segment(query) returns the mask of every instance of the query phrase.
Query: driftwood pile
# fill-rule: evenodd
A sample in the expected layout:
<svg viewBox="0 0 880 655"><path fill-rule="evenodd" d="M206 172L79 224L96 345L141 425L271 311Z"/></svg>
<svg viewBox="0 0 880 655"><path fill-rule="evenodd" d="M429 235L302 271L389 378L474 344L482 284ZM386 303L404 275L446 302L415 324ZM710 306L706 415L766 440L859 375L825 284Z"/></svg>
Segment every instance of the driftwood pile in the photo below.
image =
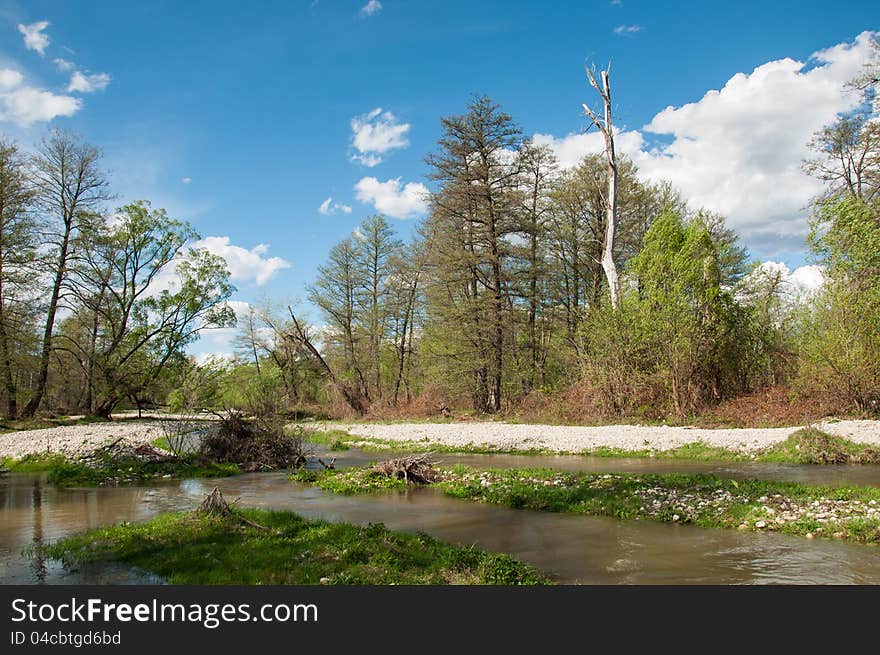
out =
<svg viewBox="0 0 880 655"><path fill-rule="evenodd" d="M385 476L399 479L418 484L428 485L441 479L440 473L435 469L430 459L430 453L425 454L396 458L377 463L370 470Z"/></svg>
<svg viewBox="0 0 880 655"><path fill-rule="evenodd" d="M147 443L135 445L124 441L124 436L115 440L96 449L93 453L82 460L85 464L97 466L109 460L113 461L120 460L137 460L141 462L159 462L174 461L176 457L170 457L164 452Z"/></svg>
<svg viewBox="0 0 880 655"><path fill-rule="evenodd" d="M306 462L306 448L301 434L286 434L282 423L247 418L240 412L232 410L223 415L218 415L220 419L217 423L201 440L200 454L211 461L236 463L248 472L263 470L290 469L304 466Z"/></svg>

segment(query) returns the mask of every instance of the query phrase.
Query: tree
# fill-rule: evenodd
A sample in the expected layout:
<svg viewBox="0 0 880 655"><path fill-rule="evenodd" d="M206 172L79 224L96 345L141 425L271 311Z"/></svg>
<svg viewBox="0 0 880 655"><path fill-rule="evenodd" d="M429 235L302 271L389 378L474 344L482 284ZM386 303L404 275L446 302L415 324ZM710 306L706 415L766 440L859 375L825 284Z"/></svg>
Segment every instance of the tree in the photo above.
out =
<svg viewBox="0 0 880 655"><path fill-rule="evenodd" d="M880 222L874 209L856 198L844 197L826 201L817 208L817 216L812 225L810 240L814 252L825 267L826 282L818 295L802 348L801 376L804 386L838 398L864 412L877 412L880 407L880 290Z"/></svg>
<svg viewBox="0 0 880 655"><path fill-rule="evenodd" d="M407 403L412 400L412 386L411 375L413 367L413 360L416 354L414 345L416 325L419 320L423 303L422 279L424 274L426 258L426 250L423 242L415 241L397 252L389 260L388 292L389 316L391 327L390 339L393 345L396 361L396 369L392 393L392 403L397 406L401 385L405 390Z"/></svg>
<svg viewBox="0 0 880 655"><path fill-rule="evenodd" d="M382 216L374 215L364 220L357 231L355 244L360 261L361 274L366 283L365 296L361 303L366 316L365 324L369 346L368 351L368 364L373 391L373 397L378 400L382 398L382 380L381 349L386 336L386 310L385 305L387 293L386 283L390 270L390 258L402 247L402 243L394 237L394 231Z"/></svg>
<svg viewBox="0 0 880 655"><path fill-rule="evenodd" d="M525 142L519 152L520 188L522 193L521 222L520 230L526 239L525 259L527 274L527 287L525 294L528 303L527 332L528 369L524 386L527 393L543 378L545 355L539 341L537 328L543 308L543 294L539 293L546 274L545 245L547 226L552 210L551 190L557 171L557 163L552 151L548 146L537 146L530 142Z"/></svg>
<svg viewBox="0 0 880 655"><path fill-rule="evenodd" d="M618 309L620 288L617 270L613 255L616 219L618 180L611 106L610 66L601 72L602 87L600 88L592 71L588 67L587 72L590 85L596 90L602 100L604 117L600 120L585 102L582 106L592 122L600 131L604 139L607 170L606 220L601 262L608 284L612 310Z"/></svg>
<svg viewBox="0 0 880 655"><path fill-rule="evenodd" d="M169 218L164 210L152 210L147 202L139 201L120 208L113 217L76 241L76 256L70 274L70 285L76 297L78 310L96 318L97 338L94 342L72 344L79 356L89 359L98 373L99 381L90 411L99 416L108 416L121 399L130 398L139 404L140 394L153 384L171 359L182 354L183 348L197 338L200 331L210 327L226 327L234 324L234 314L225 302L233 291L225 261L205 250L191 249L181 258L186 243L199 237L188 224ZM177 279L166 288L156 289L157 278L172 269Z"/></svg>
<svg viewBox="0 0 880 655"><path fill-rule="evenodd" d="M826 183L824 198L846 195L868 203L880 201L880 120L863 111L841 118L831 125L824 128L815 135L809 146L818 156L804 161L804 171Z"/></svg>
<svg viewBox="0 0 880 655"><path fill-rule="evenodd" d="M252 359L258 377L262 376L259 351L263 349L259 333L259 320L257 311L253 306L249 305L244 316L236 315L236 323L239 329L235 341L235 346L236 352L244 355L244 357Z"/></svg>
<svg viewBox="0 0 880 655"><path fill-rule="evenodd" d="M52 246L52 286L49 294L42 340L36 386L22 413L25 417L32 417L39 407L45 393L53 344L53 333L59 304L67 277L72 241L82 231L87 231L95 213L108 198L106 177L100 166L101 151L72 134L55 130L41 142L33 162L37 199L52 227L44 237L46 243Z"/></svg>
<svg viewBox="0 0 880 655"><path fill-rule="evenodd" d="M21 330L28 310L25 301L30 301L34 291L33 278L38 242L33 214L34 192L29 182L29 170L25 159L14 144L0 141L0 357L6 400L6 418L12 420L18 417L18 389L15 358L16 344L16 334Z"/></svg>
<svg viewBox="0 0 880 655"><path fill-rule="evenodd" d="M289 314L291 319L290 329L284 336L317 362L334 387L358 416L364 415L369 408L369 404L358 387L352 385L337 375L315 344L308 325L297 318L292 308L288 307Z"/></svg>
<svg viewBox="0 0 880 655"><path fill-rule="evenodd" d="M363 263L354 238L350 236L334 246L329 254L327 263L318 267L318 278L309 289L309 298L321 311L328 325L325 345L331 349L338 346L342 351L342 362L339 374L333 373L332 378L350 381L353 387L348 394L359 399L356 404L362 409L355 410L361 414L370 403L370 389L365 376L361 346L363 333L359 317L364 297L368 289L368 283L364 276ZM305 327L300 325L291 312L295 336L298 342L314 355L317 351L308 347L309 341ZM330 367L322 356L321 360L329 371Z"/></svg>
<svg viewBox="0 0 880 655"><path fill-rule="evenodd" d="M641 406L668 411L680 417L741 390L750 377L743 369L752 361L743 356L743 333L748 331L748 313L723 284L723 258L711 229L699 215L688 220L668 209L654 220L645 236L642 248L626 265L620 305L617 312L594 312L583 328L585 370L600 387L614 413L629 412Z"/></svg>
<svg viewBox="0 0 880 655"><path fill-rule="evenodd" d="M437 152L428 156L427 161L433 170L431 176L441 186L432 198L427 230L430 235L431 268L436 280L431 283L435 293L429 294L429 320L464 332L460 335L433 333L447 343L439 344L448 357L464 365L455 375L466 374L474 407L478 411L496 412L501 409L505 362L505 334L509 303L506 262L511 250L509 238L518 231L517 213L522 203L517 186L519 163L515 155L521 141L521 130L489 97L475 97L464 114L441 119L442 132Z"/></svg>

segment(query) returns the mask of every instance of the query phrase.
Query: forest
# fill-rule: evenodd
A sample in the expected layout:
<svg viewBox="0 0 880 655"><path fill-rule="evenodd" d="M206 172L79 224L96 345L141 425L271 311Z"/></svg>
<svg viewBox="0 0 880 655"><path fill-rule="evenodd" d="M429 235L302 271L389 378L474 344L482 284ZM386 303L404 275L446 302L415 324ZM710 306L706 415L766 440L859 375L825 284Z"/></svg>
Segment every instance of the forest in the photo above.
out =
<svg viewBox="0 0 880 655"><path fill-rule="evenodd" d="M234 290L223 258L190 246L199 237L190 225L143 200L117 207L100 149L71 132L52 130L30 149L4 138L0 144L0 410L7 421L76 414L108 418L121 409L165 408L175 411L234 408L258 415L417 417L451 415L516 416L549 422L589 422L616 418L685 421L727 403L769 394L804 413L868 416L880 413L880 132L875 96L877 59L850 85L864 95L862 106L816 133L802 169L825 184L809 208L811 262L822 267L824 284L808 293L791 284L781 267L756 262L721 215L694 205L670 184L645 182L634 163L615 151L609 71L588 73L593 103L584 106L590 125L605 136L606 151L588 155L575 168L561 169L549 147L536 145L504 109L486 96L472 96L457 114L441 118L441 137L426 158L432 188L428 214L407 243L381 214L366 217L352 234L332 247L298 304L285 298L254 303L238 317L227 302ZM204 330L235 326L237 357L197 362L186 349Z"/></svg>

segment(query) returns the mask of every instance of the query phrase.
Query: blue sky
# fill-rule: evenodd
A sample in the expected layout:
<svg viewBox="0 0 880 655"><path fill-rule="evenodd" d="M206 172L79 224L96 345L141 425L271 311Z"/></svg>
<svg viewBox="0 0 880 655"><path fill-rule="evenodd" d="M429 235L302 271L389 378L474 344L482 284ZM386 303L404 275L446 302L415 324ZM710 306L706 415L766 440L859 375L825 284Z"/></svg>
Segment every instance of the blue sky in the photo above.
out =
<svg viewBox="0 0 880 655"><path fill-rule="evenodd" d="M877 13L868 2L735 3L571 2L458 1L430 2L304 0L300 2L0 2L0 131L28 146L53 125L73 129L103 148L119 200L145 198L192 223L214 248L229 257L241 301L299 299L327 250L379 206L410 219L392 219L402 236L408 236L419 213L418 184L427 184L424 157L437 142L440 116L463 111L471 93L487 93L516 119L527 135L537 135L571 161L596 144L588 137L581 102L594 100L584 76L584 64L612 60L616 118L623 150L634 156L650 179L672 179L698 202L728 214L757 257L804 265L805 204L813 187L796 171L805 135L850 105L833 90L859 66L867 51L865 31L878 29Z"/></svg>

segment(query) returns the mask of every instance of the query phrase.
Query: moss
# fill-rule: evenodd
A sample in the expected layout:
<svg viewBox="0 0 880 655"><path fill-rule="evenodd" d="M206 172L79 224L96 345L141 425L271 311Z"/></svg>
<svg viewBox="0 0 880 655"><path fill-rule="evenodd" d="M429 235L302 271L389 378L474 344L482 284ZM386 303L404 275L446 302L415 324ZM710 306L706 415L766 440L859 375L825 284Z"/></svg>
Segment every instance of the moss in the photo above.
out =
<svg viewBox="0 0 880 655"><path fill-rule="evenodd" d="M305 519L294 513L257 510L238 510L235 514L248 520L251 524L191 514L162 515L145 524L124 524L97 529L67 538L43 548L44 553L70 567L86 562L111 561L127 564L155 574L174 584L319 584L324 577L332 584L544 584L548 580L534 569L506 555L483 552L474 548L451 545L422 534L411 535L390 531L380 524L362 526Z"/></svg>

